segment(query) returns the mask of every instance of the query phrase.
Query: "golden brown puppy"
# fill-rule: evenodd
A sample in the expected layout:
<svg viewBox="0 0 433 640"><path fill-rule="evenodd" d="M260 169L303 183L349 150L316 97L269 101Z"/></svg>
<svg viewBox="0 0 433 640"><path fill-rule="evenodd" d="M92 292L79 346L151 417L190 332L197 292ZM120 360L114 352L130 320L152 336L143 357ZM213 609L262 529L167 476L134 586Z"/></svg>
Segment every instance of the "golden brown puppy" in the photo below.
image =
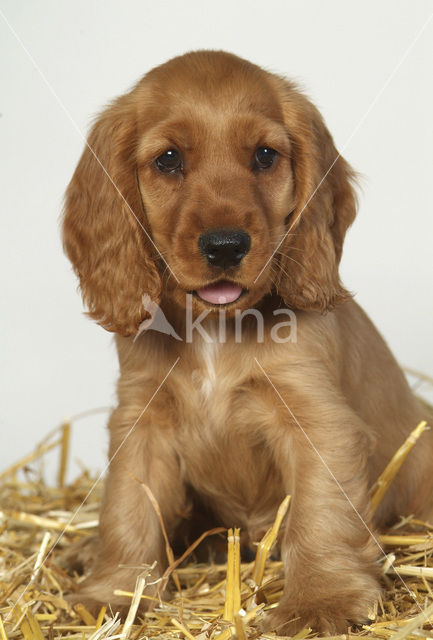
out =
<svg viewBox="0 0 433 640"><path fill-rule="evenodd" d="M309 624L319 631L344 632L349 624L362 622L379 592L377 560L381 552L368 531L412 512L427 518L432 512L432 435L423 435L423 445L414 449L372 522L368 489L408 433L426 416L380 335L340 282L338 269L345 233L355 216L354 173L337 151L319 112L293 84L233 55L222 52L199 51L177 58L151 71L130 92L113 102L98 119L67 191L64 224L64 245L77 273L90 316L116 335L121 374L118 386L118 406L110 418L110 466L101 513L97 565L77 596L81 600L122 605L112 589L133 589L140 565L157 560L160 574L167 564L161 526L142 484L148 485L160 506L167 531L172 541L190 504L205 504L222 526L240 525L254 542L272 522L283 496L293 495L281 546L286 578L283 597L267 624L282 634ZM136 334L149 313L157 323Z"/></svg>

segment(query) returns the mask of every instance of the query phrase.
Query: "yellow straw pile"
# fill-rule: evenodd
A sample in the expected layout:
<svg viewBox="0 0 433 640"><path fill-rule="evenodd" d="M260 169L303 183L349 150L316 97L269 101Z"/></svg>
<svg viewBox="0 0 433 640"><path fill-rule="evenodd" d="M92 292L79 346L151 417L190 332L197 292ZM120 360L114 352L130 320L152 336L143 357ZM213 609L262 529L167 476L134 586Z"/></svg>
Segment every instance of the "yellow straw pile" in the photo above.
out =
<svg viewBox="0 0 433 640"><path fill-rule="evenodd" d="M53 640L58 638L98 640L123 638L132 640L184 638L191 640L221 640L259 638L277 638L275 634L261 632L261 622L266 612L277 606L283 587L283 571L281 562L269 558L290 504L290 495L280 505L274 523L258 545L254 562L241 563L239 528L228 529L227 538L227 564L194 564L192 552L206 536L221 535L222 528L206 532L176 561L166 540L169 566L161 582L173 581L175 589L171 601L155 598L155 609L137 620L136 614L145 586L155 567L144 567L131 596L130 611L123 623L115 613L103 606L96 618L82 605L70 606L64 597L83 577L68 572L65 555L72 545L96 532L101 487L85 472L68 486L65 481L69 450L70 425L65 423L30 455L0 474L0 639ZM391 638L395 640L433 638L433 526L408 517L379 539L386 552L381 561L384 585L383 594L370 617L371 624L349 630L346 637ZM373 510L377 508L392 480L426 427L426 423L420 423L397 452L372 489ZM60 453L57 487L49 487L39 479L32 478L28 466L53 448L58 448ZM309 628L296 635L296 640L315 636ZM75 510L87 496L85 505L74 518Z"/></svg>

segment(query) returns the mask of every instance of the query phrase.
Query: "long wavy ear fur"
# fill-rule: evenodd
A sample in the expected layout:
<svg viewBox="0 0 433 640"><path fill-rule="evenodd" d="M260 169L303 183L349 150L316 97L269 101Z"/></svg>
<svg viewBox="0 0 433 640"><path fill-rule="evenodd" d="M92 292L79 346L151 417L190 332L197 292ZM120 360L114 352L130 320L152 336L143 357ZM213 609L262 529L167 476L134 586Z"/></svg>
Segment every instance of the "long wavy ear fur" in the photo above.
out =
<svg viewBox="0 0 433 640"><path fill-rule="evenodd" d="M318 110L292 84L280 79L278 89L281 97L284 120L292 145L296 195L296 208L287 221L287 235L277 254L278 292L292 308L325 312L350 297L349 292L345 290L340 281L338 270L345 233L356 216L356 198L354 190L355 174L346 161L338 154L331 136Z"/></svg>
<svg viewBox="0 0 433 640"><path fill-rule="evenodd" d="M149 239L140 199L136 177L135 155L136 135L136 112L133 93L118 99L102 113L89 135L88 142L67 190L63 219L63 238L65 250L79 278L83 299L87 306L89 315L106 329L126 336L135 334L140 323L148 316L142 306L142 295L147 294L155 303L159 300L161 284L154 258L155 251Z"/></svg>

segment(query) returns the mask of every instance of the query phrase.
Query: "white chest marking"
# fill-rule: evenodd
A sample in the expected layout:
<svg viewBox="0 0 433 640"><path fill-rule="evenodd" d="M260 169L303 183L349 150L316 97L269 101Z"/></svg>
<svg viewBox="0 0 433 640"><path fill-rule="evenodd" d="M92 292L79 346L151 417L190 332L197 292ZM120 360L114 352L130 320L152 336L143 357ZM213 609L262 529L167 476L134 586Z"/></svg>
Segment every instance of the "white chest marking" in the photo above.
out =
<svg viewBox="0 0 433 640"><path fill-rule="evenodd" d="M201 385L201 391L205 399L209 399L213 391L215 390L217 382L216 369L216 360L218 345L217 341L207 342L209 343L204 342L201 354L203 361L203 369Z"/></svg>

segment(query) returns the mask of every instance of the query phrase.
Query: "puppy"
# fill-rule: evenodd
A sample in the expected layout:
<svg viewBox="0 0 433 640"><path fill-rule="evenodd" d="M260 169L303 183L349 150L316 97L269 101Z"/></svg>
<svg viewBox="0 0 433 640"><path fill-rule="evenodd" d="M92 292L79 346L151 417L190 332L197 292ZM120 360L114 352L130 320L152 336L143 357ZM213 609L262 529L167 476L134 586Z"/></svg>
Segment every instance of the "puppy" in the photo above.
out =
<svg viewBox="0 0 433 640"><path fill-rule="evenodd" d="M94 571L83 583L77 598L92 603L126 604L113 589L133 590L140 565L156 562L159 576L167 565L164 538L148 489L157 501L169 537L173 544L188 512L201 504L221 526L240 525L254 543L273 522L278 505L287 493L293 496L280 547L285 569L285 592L266 625L280 633L292 633L306 625L320 632L343 633L351 623L362 623L379 592L377 559L382 555L370 532L393 522L401 515L413 513L424 519L432 515L432 435L425 433L422 445L414 448L372 521L369 490L391 456L426 413L407 385L406 380L379 333L339 280L338 268L346 230L355 218L354 172L338 153L320 114L295 85L227 52L199 51L180 56L149 72L130 92L114 101L97 120L67 191L63 222L64 246L78 276L89 316L115 335L120 365L117 406L110 419L110 464L100 518L98 552Z"/></svg>

